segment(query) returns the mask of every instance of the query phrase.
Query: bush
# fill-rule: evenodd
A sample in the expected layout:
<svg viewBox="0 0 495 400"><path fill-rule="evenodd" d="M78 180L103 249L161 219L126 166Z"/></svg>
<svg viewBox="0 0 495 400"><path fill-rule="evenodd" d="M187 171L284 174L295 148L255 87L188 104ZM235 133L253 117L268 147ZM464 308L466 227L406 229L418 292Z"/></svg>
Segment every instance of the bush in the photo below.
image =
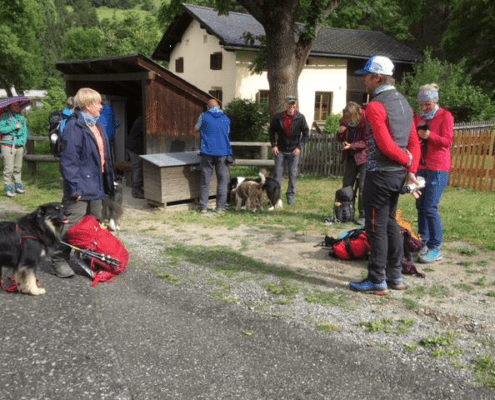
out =
<svg viewBox="0 0 495 400"><path fill-rule="evenodd" d="M397 85L398 90L405 95L413 108L415 112L419 112L419 107L416 97L420 86L430 83L435 83L439 85L439 105L451 111L456 122L465 122L491 120L495 119L495 103L492 101L489 93L485 93L481 88L472 83L470 75L466 70L464 60L457 64L452 64L432 58L431 53L428 49L425 53L425 58L423 62L418 62L413 65L413 73L406 73Z"/></svg>
<svg viewBox="0 0 495 400"><path fill-rule="evenodd" d="M327 117L327 118L325 126L323 130L324 133L329 134L336 134L339 128L340 124L341 115L336 114L332 114Z"/></svg>
<svg viewBox="0 0 495 400"><path fill-rule="evenodd" d="M260 141L264 142L269 141L268 129L269 120L268 103L264 102L260 103L239 99L235 99L228 104L225 111L231 120L231 141Z"/></svg>
<svg viewBox="0 0 495 400"><path fill-rule="evenodd" d="M27 123L29 134L33 136L39 136L48 135L49 121L49 116L53 111L65 108L67 98L62 85L61 81L53 78L48 78L48 84L49 86L47 96L42 100L43 106L39 108L33 106L33 110L28 112L26 116ZM48 152L49 154L49 146L47 141L46 143Z"/></svg>

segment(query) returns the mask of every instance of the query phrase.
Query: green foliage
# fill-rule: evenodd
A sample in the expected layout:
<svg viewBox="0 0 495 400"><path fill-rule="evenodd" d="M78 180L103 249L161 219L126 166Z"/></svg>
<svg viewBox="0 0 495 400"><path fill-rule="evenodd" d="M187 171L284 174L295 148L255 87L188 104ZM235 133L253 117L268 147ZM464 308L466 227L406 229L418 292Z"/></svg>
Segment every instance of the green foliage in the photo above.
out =
<svg viewBox="0 0 495 400"><path fill-rule="evenodd" d="M67 32L63 39L64 50L62 54L62 59L67 61L72 60L79 60L104 57L104 34L100 29L96 28L85 29L81 27L77 27Z"/></svg>
<svg viewBox="0 0 495 400"><path fill-rule="evenodd" d="M144 18L140 18L136 12L128 12L125 16L123 20L115 19L104 19L101 23L101 28L104 33L105 56L113 56L139 53L144 55L150 57L158 44L162 34L155 17L148 15Z"/></svg>
<svg viewBox="0 0 495 400"><path fill-rule="evenodd" d="M473 368L475 372L475 380L483 385L488 387L495 388L495 361L491 355L479 355L473 362Z"/></svg>
<svg viewBox="0 0 495 400"><path fill-rule="evenodd" d="M494 55L493 50L495 47L495 3L490 0L479 0L475 1L457 1L449 16L449 22L447 25L441 41L441 46L448 60L453 62L457 62L462 58L466 58L466 65L476 83L491 90L495 89L494 81L495 83Z"/></svg>
<svg viewBox="0 0 495 400"><path fill-rule="evenodd" d="M340 126L340 120L343 116L336 114L331 114L329 115L328 115L324 129L323 128L324 133L329 134L336 134Z"/></svg>
<svg viewBox="0 0 495 400"><path fill-rule="evenodd" d="M49 124L48 122L49 116L53 111L65 108L67 98L64 90L61 81L50 77L47 81L49 85L46 98L42 99L43 107L37 108L29 112L26 116L28 128L30 135L41 136L48 134L48 128ZM45 151L49 154L49 146ZM40 154L37 148L36 154Z"/></svg>
<svg viewBox="0 0 495 400"><path fill-rule="evenodd" d="M465 68L465 61L462 61L457 64L453 64L433 58L430 50L426 50L424 61L413 64L413 73L406 73L397 87L408 99L416 112L420 112L416 97L420 86L429 83L437 83L440 88L440 105L451 111L454 116L455 122L465 122L490 120L495 119L495 103L491 100L490 96L480 88L473 84L469 74Z"/></svg>
<svg viewBox="0 0 495 400"><path fill-rule="evenodd" d="M44 29L44 23L40 11L40 6L36 0L0 0L0 84L9 94L11 86L15 86L17 92L39 86L43 80L42 59L42 49L39 40L42 36Z"/></svg>
<svg viewBox="0 0 495 400"><path fill-rule="evenodd" d="M228 104L225 111L231 120L231 141L268 141L267 126L269 122L268 104L265 102L259 103L241 99L235 99Z"/></svg>
<svg viewBox="0 0 495 400"><path fill-rule="evenodd" d="M399 41L405 41L413 39L410 29L413 23L421 18L424 4L424 0L349 0L340 4L339 8L329 15L326 25L336 27L349 29L372 30L379 30L393 37Z"/></svg>

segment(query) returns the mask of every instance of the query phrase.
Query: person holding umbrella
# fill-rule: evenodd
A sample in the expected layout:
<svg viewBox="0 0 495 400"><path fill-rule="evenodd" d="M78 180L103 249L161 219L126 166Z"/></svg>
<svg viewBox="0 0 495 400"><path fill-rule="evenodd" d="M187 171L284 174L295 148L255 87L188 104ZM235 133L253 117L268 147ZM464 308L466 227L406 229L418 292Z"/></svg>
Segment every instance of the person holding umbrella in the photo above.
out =
<svg viewBox="0 0 495 400"><path fill-rule="evenodd" d="M25 190L22 185L21 178L21 174L24 151L28 137L28 131L25 117L20 113L24 108L34 102L31 99L21 96L10 98L0 101L0 115L1 153L4 159L4 165L3 178L7 197L14 197L16 193L24 194Z"/></svg>

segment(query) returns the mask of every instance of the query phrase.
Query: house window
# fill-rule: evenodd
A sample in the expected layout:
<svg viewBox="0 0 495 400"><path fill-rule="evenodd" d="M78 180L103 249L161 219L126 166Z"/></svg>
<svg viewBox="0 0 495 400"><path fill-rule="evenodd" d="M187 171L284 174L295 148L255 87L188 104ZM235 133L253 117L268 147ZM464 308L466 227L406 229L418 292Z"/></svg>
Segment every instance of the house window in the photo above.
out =
<svg viewBox="0 0 495 400"><path fill-rule="evenodd" d="M269 91L267 90L259 90L256 95L256 102L260 103L264 102L268 103L269 101Z"/></svg>
<svg viewBox="0 0 495 400"><path fill-rule="evenodd" d="M179 73L183 73L184 71L184 61L183 57L182 57L175 59L175 72Z"/></svg>
<svg viewBox="0 0 495 400"><path fill-rule="evenodd" d="M222 68L222 53L220 52L215 52L217 53L212 53L210 56L210 69L213 70L221 70Z"/></svg>
<svg viewBox="0 0 495 400"><path fill-rule="evenodd" d="M210 89L208 93L215 98L220 102L222 102L222 89L220 88L213 88L211 91Z"/></svg>
<svg viewBox="0 0 495 400"><path fill-rule="evenodd" d="M333 99L332 92L315 92L315 108L314 121L326 121L328 115L330 115L332 111L332 101Z"/></svg>

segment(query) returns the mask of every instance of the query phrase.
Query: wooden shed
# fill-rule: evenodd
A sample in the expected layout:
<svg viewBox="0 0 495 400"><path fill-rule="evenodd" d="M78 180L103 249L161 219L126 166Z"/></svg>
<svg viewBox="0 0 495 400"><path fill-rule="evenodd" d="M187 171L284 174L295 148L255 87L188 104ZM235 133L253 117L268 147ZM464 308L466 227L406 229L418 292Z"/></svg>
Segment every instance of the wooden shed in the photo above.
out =
<svg viewBox="0 0 495 400"><path fill-rule="evenodd" d="M211 96L177 76L159 64L141 54L113 58L97 59L57 63L56 68L64 74L66 85L66 94L73 97L80 88L89 87L99 92L104 100L111 104L120 127L115 131L114 154L116 162L126 160L125 143L127 134L134 121L142 114L144 127L144 144L145 154L157 154L198 151L199 147L199 137L194 127L200 113L204 111L207 102ZM175 202L194 199L195 193L189 195L180 189L180 198L174 199ZM151 202L163 205L162 196L152 199L145 193L145 197ZM188 176L184 176L184 182L175 181L174 184L190 187ZM217 185L211 185L211 195ZM144 180L148 179L145 173Z"/></svg>

